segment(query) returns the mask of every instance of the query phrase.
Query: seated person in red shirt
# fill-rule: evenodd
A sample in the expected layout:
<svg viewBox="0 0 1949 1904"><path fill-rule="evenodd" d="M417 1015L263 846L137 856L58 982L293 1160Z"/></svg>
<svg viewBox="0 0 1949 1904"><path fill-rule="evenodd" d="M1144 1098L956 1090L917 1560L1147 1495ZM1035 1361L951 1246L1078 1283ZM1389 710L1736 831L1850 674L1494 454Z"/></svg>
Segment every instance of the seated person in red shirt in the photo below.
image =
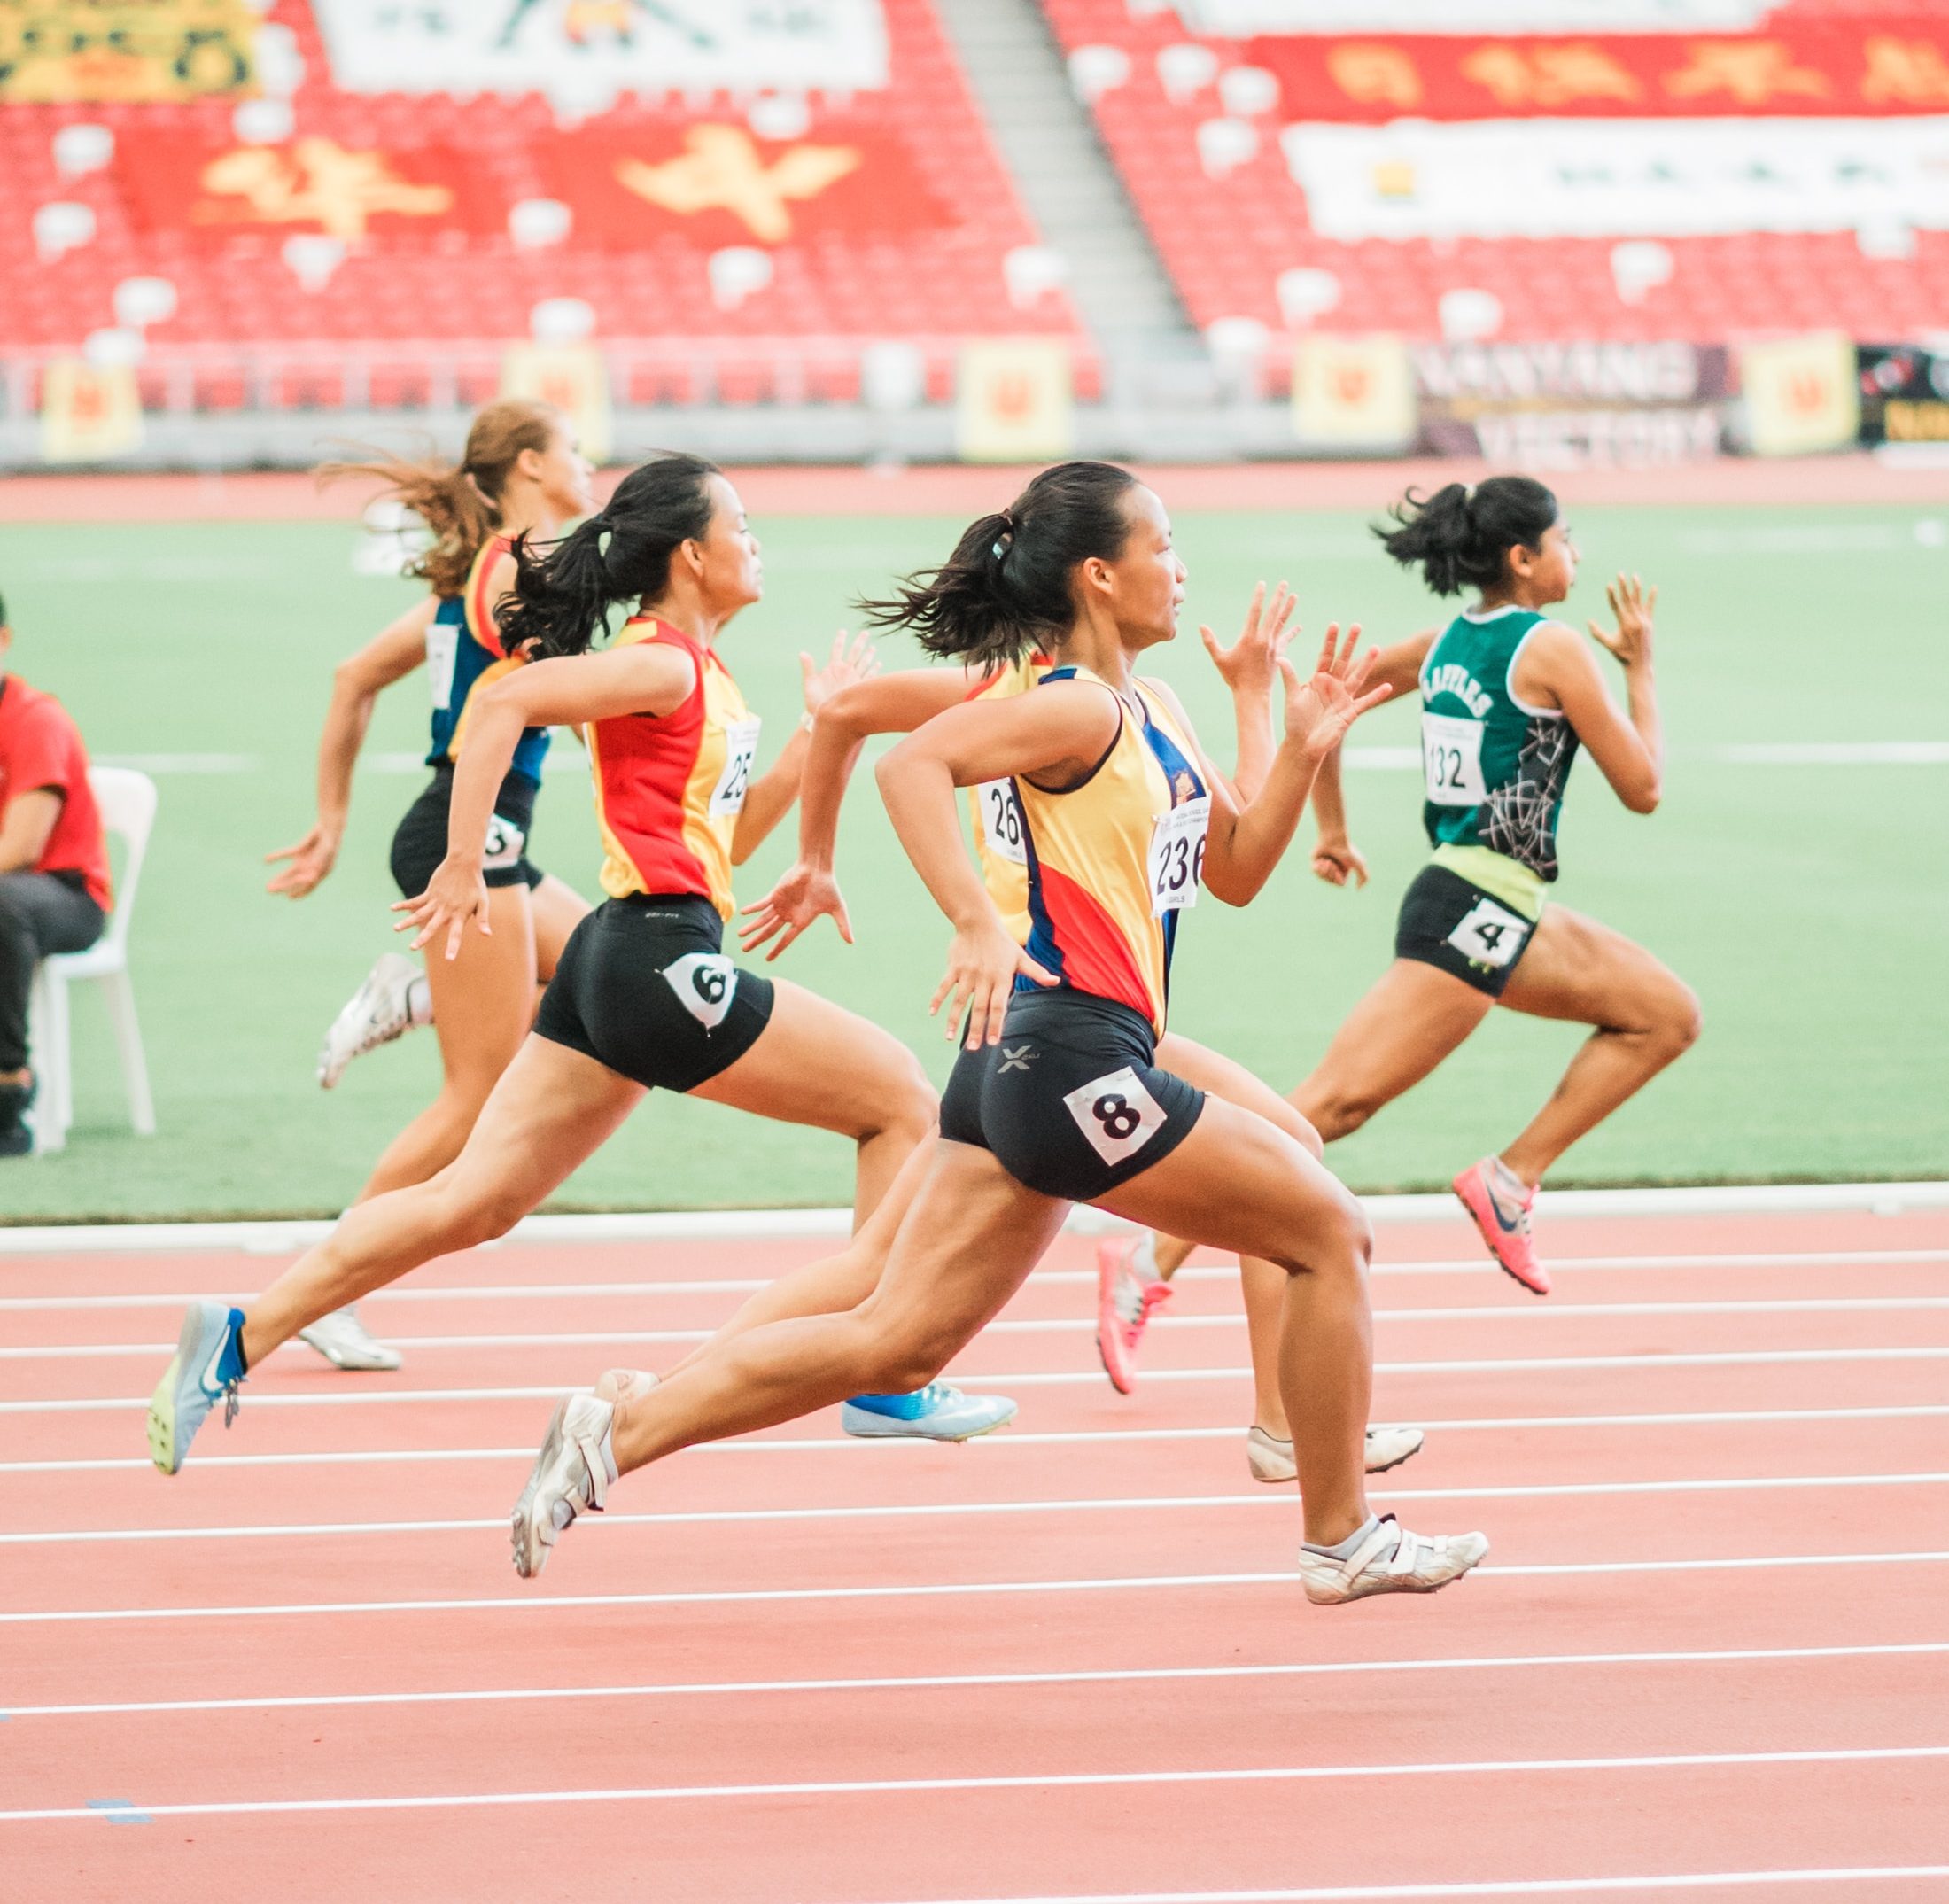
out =
<svg viewBox="0 0 1949 1904"><path fill-rule="evenodd" d="M84 950L101 935L110 901L106 847L80 733L57 699L38 692L4 668L12 637L0 603L0 1157L22 1155L31 1147L24 1116L35 1088L27 1053L27 1004L35 965L50 953Z"/></svg>

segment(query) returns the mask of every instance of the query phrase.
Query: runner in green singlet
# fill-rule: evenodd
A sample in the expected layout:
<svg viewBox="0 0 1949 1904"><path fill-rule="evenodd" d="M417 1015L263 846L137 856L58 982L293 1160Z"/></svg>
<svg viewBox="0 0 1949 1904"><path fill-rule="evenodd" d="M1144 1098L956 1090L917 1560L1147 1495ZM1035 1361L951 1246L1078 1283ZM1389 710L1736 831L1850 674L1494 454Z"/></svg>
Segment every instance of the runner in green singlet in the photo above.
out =
<svg viewBox="0 0 1949 1904"><path fill-rule="evenodd" d="M1424 500L1410 491L1381 537L1394 560L1420 570L1437 595L1478 591L1478 602L1448 624L1381 650L1372 680L1421 694L1425 826L1433 851L1402 899L1393 965L1355 1007L1291 1100L1331 1145L1431 1073L1496 1006L1594 1028L1543 1108L1509 1146L1460 1172L1453 1183L1498 1264L1534 1294L1548 1294L1550 1279L1534 1248L1529 1217L1536 1186L1560 1155L1697 1040L1698 1002L1684 983L1650 953L1616 931L1545 898L1557 875L1557 821L1572 760L1582 746L1628 810L1649 814L1658 803L1664 752L1652 664L1655 590L1621 574L1606 588L1616 631L1589 623L1589 636L1623 664L1627 708L1619 710L1584 638L1546 611L1571 593L1578 556L1553 493L1528 477L1497 476L1471 489L1456 482ZM1313 794L1319 828L1313 870L1333 884L1365 883L1366 864L1347 839L1337 753L1324 765ZM1116 1243L1122 1273L1138 1283L1171 1273L1187 1252L1174 1240Z"/></svg>

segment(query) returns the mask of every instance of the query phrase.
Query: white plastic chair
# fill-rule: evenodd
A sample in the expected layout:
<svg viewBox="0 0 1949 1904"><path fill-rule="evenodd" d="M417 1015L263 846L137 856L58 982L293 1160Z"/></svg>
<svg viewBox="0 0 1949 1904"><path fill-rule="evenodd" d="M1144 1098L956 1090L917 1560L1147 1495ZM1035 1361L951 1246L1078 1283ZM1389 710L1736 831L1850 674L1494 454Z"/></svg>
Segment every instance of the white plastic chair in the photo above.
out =
<svg viewBox="0 0 1949 1904"><path fill-rule="evenodd" d="M127 944L130 919L158 803L157 788L147 774L126 768L90 767L89 778L105 832L122 840L126 859L116 885L113 909L97 944L82 952L50 956L37 966L29 1003L30 1063L40 1084L33 1115L36 1154L62 1150L74 1119L69 986L84 979L101 984L117 1043L133 1129L140 1136L153 1136L156 1127L151 1094L128 965Z"/></svg>

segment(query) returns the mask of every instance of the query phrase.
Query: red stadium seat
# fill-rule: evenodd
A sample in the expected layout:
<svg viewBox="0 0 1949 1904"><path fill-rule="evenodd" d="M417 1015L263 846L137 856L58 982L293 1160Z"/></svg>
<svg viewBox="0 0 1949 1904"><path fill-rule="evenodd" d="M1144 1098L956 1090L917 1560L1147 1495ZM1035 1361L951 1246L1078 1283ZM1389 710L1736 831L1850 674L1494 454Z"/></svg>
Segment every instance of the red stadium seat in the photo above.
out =
<svg viewBox="0 0 1949 1904"><path fill-rule="evenodd" d="M1306 195L1288 173L1277 136L1285 114L1277 107L1257 118L1258 152L1218 179L1207 175L1199 156L1199 126L1225 113L1217 90L1225 74L1262 50L1216 36L1196 41L1215 58L1215 82L1173 99L1158 76L1158 54L1190 40L1175 9L1134 10L1122 0L1044 0L1063 49L1111 45L1128 56L1129 78L1094 102L1101 133L1192 316L1200 325L1234 315L1259 319L1277 336L1290 329L1276 288L1281 274L1298 266L1325 269L1339 279L1341 300L1316 321L1330 330L1394 330L1417 339L1439 338L1440 294L1460 286L1490 291L1503 307L1500 337L1512 340L1679 338L1703 343L1792 329L1839 328L1865 341L1939 331L1949 309L1949 233L1922 229L1898 237L1914 249L1901 259L1874 257L1852 231L1778 231L1663 238L1674 264L1669 281L1627 302L1611 275L1611 239L1462 238L1447 244L1415 237L1344 242L1315 230ZM1949 19L1941 5L1906 8L1880 0L1794 0L1769 13L1762 33L1809 35L1807 59L1842 76L1831 90L1845 90L1862 58L1865 22L1885 33L1891 16L1912 15L1915 36L1949 55ZM1390 43L1380 21L1355 37L1368 47ZM1702 116L1743 110L1716 96L1697 108ZM1906 110L1949 110L1949 95L1930 101L1916 94ZM1862 112L1892 112L1885 100Z"/></svg>
<svg viewBox="0 0 1949 1904"><path fill-rule="evenodd" d="M177 292L174 314L146 327L152 359L188 347L379 342L433 347L450 342L488 346L527 337L532 306L555 296L587 301L602 340L689 340L689 352L664 353L629 374L628 400L682 402L700 393L696 369L722 354L715 382L726 401L770 402L788 388L821 401L857 393L860 349L890 332L943 339L1009 332L1066 334L1085 350L1074 310L1059 292L1024 313L1007 299L1002 260L1011 248L1037 242L928 0L884 0L893 83L839 103L812 94L806 139L852 137L887 176L912 185L916 210L905 224L869 203L858 221L766 245L771 281L739 297L714 295L708 260L724 237L704 241L671 215L627 237L575 227L558 247L524 252L507 235L508 208L555 195L556 141L639 138L661 150L700 123L742 124L750 102L719 94L704 102L622 100L578 128L562 128L544 97L360 95L338 89L309 0L275 0L268 17L294 35L306 73L291 100L295 135L398 156L402 176L431 163L457 192L454 211L421 227L396 216L377 238L349 238L342 261L307 288L284 257L289 233L318 231L315 221L243 226L227 232L156 211L158 167L189 165L186 204L206 155L237 146L229 101L0 105L0 165L22 214L0 221L0 274L22 291L0 308L0 350L52 354L115 323L114 286L130 276L166 276ZM51 149L58 128L84 121L110 128L119 153L106 168L64 177ZM88 206L94 236L46 259L37 253L33 211L54 202ZM371 401L384 408L419 403L436 381L431 361L410 371L394 358L370 376ZM310 369L287 364L257 381L265 400L304 406L328 401L328 383ZM208 408L246 400L242 363L233 374L198 373L197 402ZM477 401L485 384L470 372L461 394Z"/></svg>

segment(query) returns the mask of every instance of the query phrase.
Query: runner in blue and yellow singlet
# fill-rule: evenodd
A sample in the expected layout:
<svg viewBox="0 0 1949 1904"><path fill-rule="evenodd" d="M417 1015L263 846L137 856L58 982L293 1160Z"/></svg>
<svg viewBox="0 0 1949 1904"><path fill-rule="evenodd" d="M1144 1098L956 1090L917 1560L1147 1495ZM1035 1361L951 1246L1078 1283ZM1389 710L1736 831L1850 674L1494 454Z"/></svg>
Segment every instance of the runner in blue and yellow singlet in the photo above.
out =
<svg viewBox="0 0 1949 1904"><path fill-rule="evenodd" d="M1420 570L1438 595L1477 590L1478 601L1445 626L1382 650L1374 679L1421 693L1425 825L1433 851L1400 907L1394 965L1354 1010L1293 1100L1332 1144L1420 1080L1465 1039L1495 1005L1593 1027L1548 1103L1510 1146L1460 1172L1454 1184L1498 1264L1534 1294L1548 1294L1549 1277L1535 1253L1529 1217L1536 1185L1566 1150L1690 1045L1700 1029L1697 999L1673 974L1629 938L1547 898L1558 875L1557 826L1567 781L1578 750L1588 751L1623 804L1649 814L1660 799L1664 746L1653 673L1654 589L1621 574L1606 588L1616 631L1589 623L1589 636L1623 664L1627 707L1616 705L1585 637L1546 612L1572 591L1578 554L1554 494L1533 478L1503 476L1469 489L1453 483L1424 501L1409 493L1382 539L1394 560ZM1337 756L1324 766L1314 793L1320 829L1313 867L1334 884L1365 881L1365 865L1347 838Z"/></svg>
<svg viewBox="0 0 1949 1904"><path fill-rule="evenodd" d="M1297 1571L1310 1599L1330 1605L1382 1592L1435 1590L1469 1570L1487 1549L1481 1535L1424 1538L1369 1512L1361 1469L1372 1366L1365 1274L1371 1235L1356 1202L1284 1128L1178 1078L1156 1062L1181 915L1204 890L1239 905L1259 892L1291 839L1321 758L1380 693L1363 693L1367 666L1333 640L1308 680L1284 663L1285 730L1256 797L1243 801L1208 762L1170 692L1135 670L1142 653L1174 637L1185 579L1160 500L1122 469L1077 462L1042 472L1007 510L971 525L947 563L870 610L881 625L912 628L930 652L974 669L1008 664L1039 647L1057 665L1024 693L970 699L935 715L882 760L877 773L891 820L928 888L957 929L936 1005L965 1036L921 1178L870 1298L844 1311L799 1314L722 1336L656 1388L577 1401L575 1420L545 1442L516 1512L516 1564L525 1573L550 1535L602 1501L613 1479L695 1444L789 1420L862 1389L898 1390L930 1379L1010 1300L1077 1200L1278 1264L1286 1276L1280 1366L1294 1434L1304 1525ZM962 842L956 789L1011 781L1022 824L1032 931L1027 950L1013 935Z"/></svg>

